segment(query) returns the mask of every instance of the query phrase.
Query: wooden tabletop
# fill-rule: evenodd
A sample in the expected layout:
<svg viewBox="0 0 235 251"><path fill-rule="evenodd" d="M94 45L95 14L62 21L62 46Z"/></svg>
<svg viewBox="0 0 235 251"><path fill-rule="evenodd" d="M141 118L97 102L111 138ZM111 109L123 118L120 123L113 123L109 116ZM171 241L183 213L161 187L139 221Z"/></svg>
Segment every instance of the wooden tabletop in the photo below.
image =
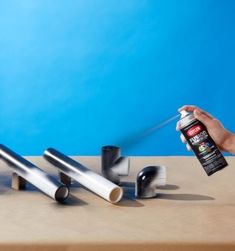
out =
<svg viewBox="0 0 235 251"><path fill-rule="evenodd" d="M0 249L6 251L11 250L70 250L100 250L104 251L137 250L179 251L191 250L235 250L235 157L227 157L229 165L224 170L208 177L195 157L132 157L131 162L131 172L128 177L122 178L125 195L124 199L116 205L111 204L76 184L71 190L71 197L66 204L60 205L31 186L25 191L15 191L10 188L11 178L11 170L2 162L0 162ZM167 169L167 186L159 190L158 197L153 199L137 200L134 195L134 181L139 170L148 165L165 165ZM100 157L74 157L80 162L94 170L100 173ZM57 170L40 157L28 157L28 159L51 174L56 175Z"/></svg>

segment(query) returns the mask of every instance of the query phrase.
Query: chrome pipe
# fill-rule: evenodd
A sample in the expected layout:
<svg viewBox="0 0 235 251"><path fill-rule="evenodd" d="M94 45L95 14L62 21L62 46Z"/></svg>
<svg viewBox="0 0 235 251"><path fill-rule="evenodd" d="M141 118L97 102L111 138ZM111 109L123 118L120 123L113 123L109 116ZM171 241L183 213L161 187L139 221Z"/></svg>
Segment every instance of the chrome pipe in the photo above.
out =
<svg viewBox="0 0 235 251"><path fill-rule="evenodd" d="M69 193L69 188L63 184L58 181L57 181L50 176L45 172L36 166L7 147L1 144L0 145L0 159L1 159L7 163L8 165L17 175L33 185L41 191L53 199L59 202L62 202L68 197Z"/></svg>
<svg viewBox="0 0 235 251"><path fill-rule="evenodd" d="M123 191L120 187L101 176L78 162L58 151L52 148L48 148L44 153L44 158L56 167L63 173L74 180L78 182L82 185L111 203L116 203L120 201L123 195Z"/></svg>

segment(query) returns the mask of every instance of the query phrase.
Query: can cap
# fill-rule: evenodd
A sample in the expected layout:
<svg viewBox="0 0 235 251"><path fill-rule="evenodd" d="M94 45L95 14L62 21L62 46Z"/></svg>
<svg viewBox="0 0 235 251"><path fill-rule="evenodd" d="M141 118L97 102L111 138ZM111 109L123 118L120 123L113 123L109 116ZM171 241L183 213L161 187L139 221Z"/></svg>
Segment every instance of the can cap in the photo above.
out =
<svg viewBox="0 0 235 251"><path fill-rule="evenodd" d="M192 112L188 112L185 110L183 110L179 113L181 114L181 118L179 122L179 123L180 128L184 128L182 127L186 126L192 122L196 120L196 119L193 114Z"/></svg>

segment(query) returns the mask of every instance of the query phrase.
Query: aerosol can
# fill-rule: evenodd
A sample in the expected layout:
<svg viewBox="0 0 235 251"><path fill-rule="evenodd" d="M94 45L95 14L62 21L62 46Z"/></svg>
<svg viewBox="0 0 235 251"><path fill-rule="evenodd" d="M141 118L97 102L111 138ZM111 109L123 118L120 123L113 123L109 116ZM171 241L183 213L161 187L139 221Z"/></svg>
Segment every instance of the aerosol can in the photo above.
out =
<svg viewBox="0 0 235 251"><path fill-rule="evenodd" d="M221 152L218 148L214 141L209 134L204 124L195 118L193 114L183 110L181 113L181 118L179 122L180 126L180 130L201 164L208 176L209 176L222 169L228 165L228 164Z"/></svg>

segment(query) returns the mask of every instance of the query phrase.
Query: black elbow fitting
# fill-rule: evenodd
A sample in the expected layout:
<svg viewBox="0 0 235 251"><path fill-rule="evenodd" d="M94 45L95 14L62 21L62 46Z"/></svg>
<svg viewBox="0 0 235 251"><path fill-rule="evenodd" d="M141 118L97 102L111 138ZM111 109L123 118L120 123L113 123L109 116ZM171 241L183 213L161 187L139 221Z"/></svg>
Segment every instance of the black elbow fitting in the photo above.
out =
<svg viewBox="0 0 235 251"><path fill-rule="evenodd" d="M137 198L152 198L157 196L157 187L165 185L166 179L166 174L165 167L163 166L148 166L144 168L138 173L136 180L136 183L135 194Z"/></svg>

